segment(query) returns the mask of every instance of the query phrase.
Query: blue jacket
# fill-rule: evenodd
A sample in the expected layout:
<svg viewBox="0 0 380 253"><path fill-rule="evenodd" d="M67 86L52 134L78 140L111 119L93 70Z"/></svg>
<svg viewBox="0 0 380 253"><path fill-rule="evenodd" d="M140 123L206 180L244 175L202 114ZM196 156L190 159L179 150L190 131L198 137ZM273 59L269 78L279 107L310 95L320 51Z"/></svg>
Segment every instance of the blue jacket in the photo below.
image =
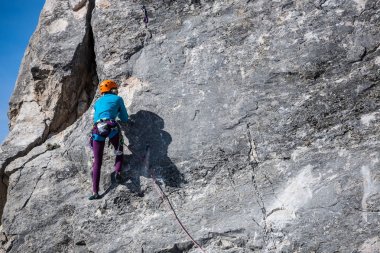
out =
<svg viewBox="0 0 380 253"><path fill-rule="evenodd" d="M128 115L126 107L125 107L123 99L119 96L111 93L108 93L101 96L95 103L94 108L95 110L93 122L94 120L94 124L102 119L106 119L115 120L117 116L123 122L128 122ZM93 134L93 139L99 141L103 141L106 139L98 134ZM116 130L112 130L108 137L111 138L115 136L119 132Z"/></svg>

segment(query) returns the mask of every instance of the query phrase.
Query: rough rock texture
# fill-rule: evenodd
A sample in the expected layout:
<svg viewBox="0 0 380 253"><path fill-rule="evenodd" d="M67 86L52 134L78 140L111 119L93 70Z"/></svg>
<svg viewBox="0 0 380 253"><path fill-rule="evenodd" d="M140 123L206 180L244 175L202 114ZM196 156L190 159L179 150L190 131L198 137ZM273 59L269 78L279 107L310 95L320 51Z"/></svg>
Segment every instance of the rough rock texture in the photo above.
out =
<svg viewBox="0 0 380 253"><path fill-rule="evenodd" d="M95 94L94 88L97 83L95 56L93 48L93 38L90 24L91 12L83 11L74 13L70 10L67 2L48 0L41 13L39 25L30 42L21 65L18 79L10 104L9 116L10 122L10 133L4 142L0 156L1 175L8 163L16 158L25 155L34 147L41 144L50 136L61 131L71 124L87 110ZM2 210L5 197L1 193L0 210ZM0 192L4 192L4 186L0 184ZM7 181L7 175L2 175L3 181Z"/></svg>
<svg viewBox="0 0 380 253"><path fill-rule="evenodd" d="M182 222L207 252L380 252L380 172L379 168L380 104L380 2L373 0L341 1L337 0L295 1L238 0L210 1L201 0L125 1L101 0L94 1L48 0L42 12L40 22L25 55L10 107L10 134L1 148L0 160L3 182L2 249L12 252L200 252L181 229L153 185L152 174L165 191ZM91 150L87 146L88 132L91 127L91 105L95 100L96 82L110 77L124 85L119 89L131 115L131 123L122 128L130 150L126 150L123 171L126 180L119 186L112 181L113 152L109 147L106 151L102 174L103 199L96 201L87 201L90 190ZM141 4L146 4L150 23L145 28ZM150 156L146 155L145 146L150 144Z"/></svg>

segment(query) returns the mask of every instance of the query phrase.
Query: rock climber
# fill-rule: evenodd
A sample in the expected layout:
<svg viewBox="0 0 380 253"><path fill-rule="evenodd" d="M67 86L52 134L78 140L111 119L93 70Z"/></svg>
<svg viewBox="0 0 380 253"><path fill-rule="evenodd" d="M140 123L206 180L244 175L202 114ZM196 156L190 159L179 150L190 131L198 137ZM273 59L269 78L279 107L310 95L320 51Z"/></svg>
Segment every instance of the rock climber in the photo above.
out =
<svg viewBox="0 0 380 253"><path fill-rule="evenodd" d="M106 138L108 137L115 150L115 178L116 182L120 182L122 178L120 173L121 173L123 158L123 147L119 124L116 121L117 116L123 124L128 121L128 113L123 100L118 94L118 84L111 80L105 80L100 83L99 88L101 96L95 103L94 108L95 111L93 120L94 124L91 135L90 143L92 147L94 155L94 159L92 171L93 194L88 198L91 200L102 198L99 194L99 185L105 142Z"/></svg>

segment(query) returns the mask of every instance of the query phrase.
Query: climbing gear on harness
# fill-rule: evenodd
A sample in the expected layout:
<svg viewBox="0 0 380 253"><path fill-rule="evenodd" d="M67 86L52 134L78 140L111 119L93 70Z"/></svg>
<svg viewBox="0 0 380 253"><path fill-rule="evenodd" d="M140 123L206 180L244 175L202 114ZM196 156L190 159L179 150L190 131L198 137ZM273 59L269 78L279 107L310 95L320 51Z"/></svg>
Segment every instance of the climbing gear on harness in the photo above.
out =
<svg viewBox="0 0 380 253"><path fill-rule="evenodd" d="M143 13L144 11L144 17L143 22L145 23L145 27L146 29L149 21L148 16L148 14L145 6L143 4L142 9Z"/></svg>
<svg viewBox="0 0 380 253"><path fill-rule="evenodd" d="M117 89L118 88L118 84L115 82L111 80L105 80L101 82L99 86L100 93L102 94L106 92L108 92L115 88Z"/></svg>
<svg viewBox="0 0 380 253"><path fill-rule="evenodd" d="M114 150L114 154L117 156L119 155L123 155L123 151L120 150L120 146L123 146L124 144L124 140L123 135L121 129L120 122L116 121L115 120L116 125L115 127L117 128L119 136L119 143L117 149ZM108 146L110 146L110 142L109 141Z"/></svg>
<svg viewBox="0 0 380 253"><path fill-rule="evenodd" d="M98 131L101 136L107 136L109 133L109 127L107 123L108 122L100 122L96 124Z"/></svg>
<svg viewBox="0 0 380 253"><path fill-rule="evenodd" d="M88 198L90 200L102 199L101 198L101 196L97 193L93 195Z"/></svg>
<svg viewBox="0 0 380 253"><path fill-rule="evenodd" d="M115 150L114 153L116 156L121 155L123 155L123 151L119 150Z"/></svg>
<svg viewBox="0 0 380 253"><path fill-rule="evenodd" d="M92 132L93 134L97 134L103 137L107 137L113 129L114 130L118 129L119 130L117 122L114 120L104 119L102 119L100 120L94 124L93 130Z"/></svg>

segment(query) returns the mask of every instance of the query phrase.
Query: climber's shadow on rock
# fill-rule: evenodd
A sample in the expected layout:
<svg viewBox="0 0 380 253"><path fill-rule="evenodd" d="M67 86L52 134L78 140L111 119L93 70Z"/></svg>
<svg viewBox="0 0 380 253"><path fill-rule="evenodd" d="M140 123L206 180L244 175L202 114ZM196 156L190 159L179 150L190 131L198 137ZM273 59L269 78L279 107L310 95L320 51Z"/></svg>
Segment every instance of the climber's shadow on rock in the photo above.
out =
<svg viewBox="0 0 380 253"><path fill-rule="evenodd" d="M169 146L172 140L170 134L164 130L164 120L156 114L151 112L142 110L130 116L128 125L121 128L129 142L128 148L133 153L129 155L124 155L124 170L123 175L124 179L124 183L131 191L143 194L141 187L140 177L151 178L153 172L158 182L160 182L171 187L179 187L183 181L183 176L178 170L167 154ZM149 145L149 156L145 156L147 155L146 149ZM125 153L129 152L125 150Z"/></svg>

